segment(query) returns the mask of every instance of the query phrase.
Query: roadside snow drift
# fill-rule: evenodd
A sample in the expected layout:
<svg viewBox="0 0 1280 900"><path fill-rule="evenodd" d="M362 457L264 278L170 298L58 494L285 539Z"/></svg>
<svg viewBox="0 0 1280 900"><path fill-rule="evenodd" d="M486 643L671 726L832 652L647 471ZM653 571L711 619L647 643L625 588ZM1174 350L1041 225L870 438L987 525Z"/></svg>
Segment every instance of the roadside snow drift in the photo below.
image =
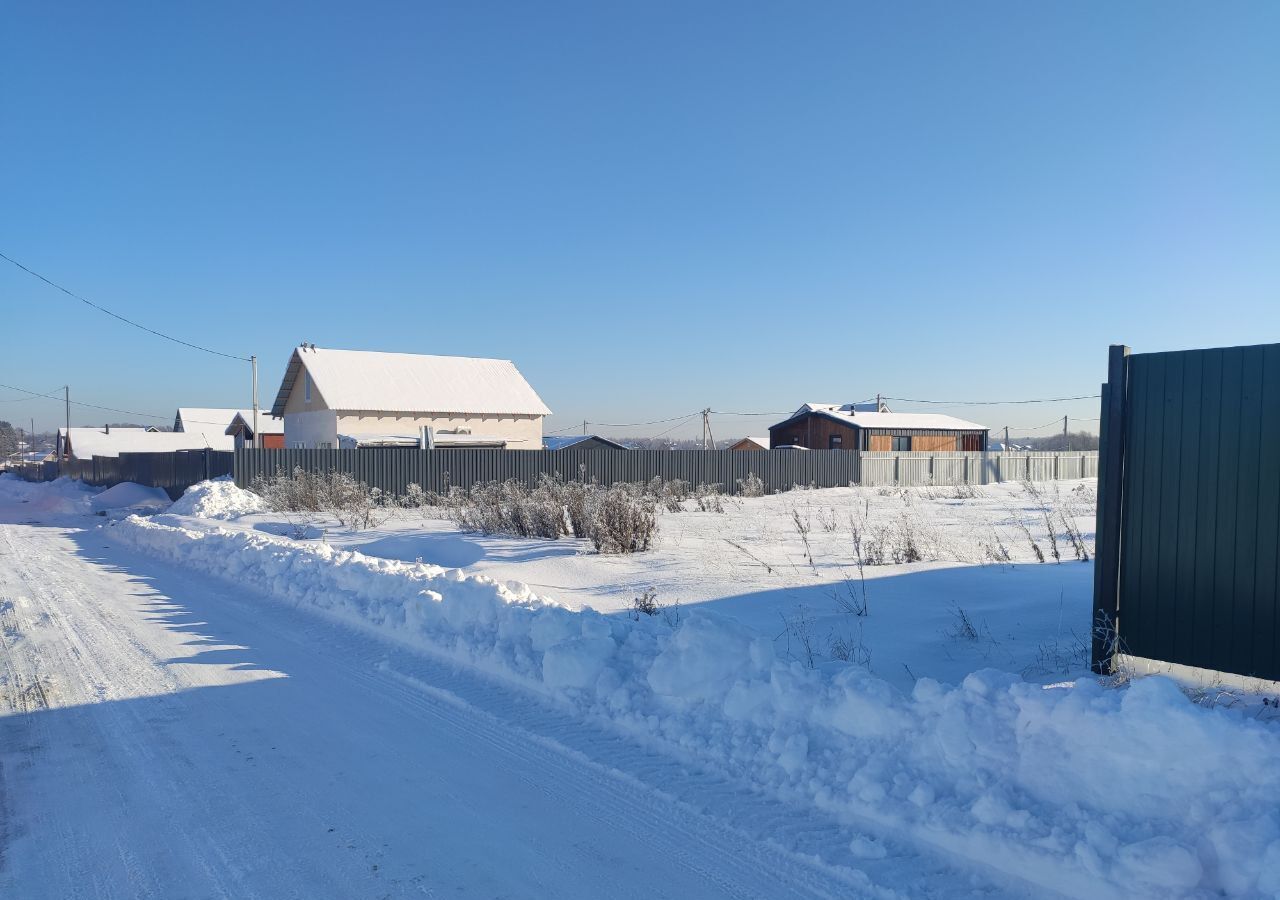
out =
<svg viewBox="0 0 1280 900"><path fill-rule="evenodd" d="M429 565L374 558L324 545L294 545L257 533L216 528L198 532L133 517L114 525L112 534L136 548L425 651L472 663L672 753L750 782L760 789L965 856L1052 889L1081 897L1181 896L1195 893L1272 896L1280 890L1280 733L1231 709L1197 707L1171 682L1154 676L1117 690L1088 679L1045 688L993 670L974 673L956 687L921 678L908 696L860 668L812 669L778 658L770 638L711 612L692 612L679 621L573 612L541 600L526 587ZM884 852L875 842L860 838L854 854L869 858Z"/></svg>
<svg viewBox="0 0 1280 900"><path fill-rule="evenodd" d="M90 503L96 491L81 482L64 477L48 482L41 483L27 482L10 473L0 473L0 487L7 496L15 499L18 504L27 505L24 511L35 517L54 517L68 515L81 515L91 512Z"/></svg>
<svg viewBox="0 0 1280 900"><path fill-rule="evenodd" d="M221 520L232 519L244 515L264 512L267 508L265 502L257 494L238 488L229 478L201 482L188 488L180 498L167 508L169 514Z"/></svg>
<svg viewBox="0 0 1280 900"><path fill-rule="evenodd" d="M112 510L145 510L156 511L168 508L172 504L169 496L163 489L145 486L131 482L122 482L95 495L91 501L91 508L96 512L104 512Z"/></svg>

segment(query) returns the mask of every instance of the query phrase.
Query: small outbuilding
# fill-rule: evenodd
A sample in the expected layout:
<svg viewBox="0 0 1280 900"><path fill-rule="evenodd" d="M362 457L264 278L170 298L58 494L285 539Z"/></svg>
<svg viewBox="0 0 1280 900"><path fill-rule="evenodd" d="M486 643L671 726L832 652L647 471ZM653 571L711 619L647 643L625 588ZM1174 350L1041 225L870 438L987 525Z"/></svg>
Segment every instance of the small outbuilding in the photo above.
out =
<svg viewBox="0 0 1280 900"><path fill-rule="evenodd" d="M767 437L745 437L730 446L728 450L739 451L766 450L771 449L770 444L770 439Z"/></svg>
<svg viewBox="0 0 1280 900"><path fill-rule="evenodd" d="M823 449L875 451L922 451L926 452L983 451L987 449L988 427L947 415L927 413L894 413L881 403L866 408L866 404L820 404L806 403L791 416L770 428L770 447L802 447L814 450Z"/></svg>
<svg viewBox="0 0 1280 900"><path fill-rule="evenodd" d="M260 409L258 415L258 433L253 430L253 412L237 411L230 425L226 429L224 433L233 437L236 448L246 447L257 447L263 449L283 449L285 445L283 419L270 416L266 411Z"/></svg>

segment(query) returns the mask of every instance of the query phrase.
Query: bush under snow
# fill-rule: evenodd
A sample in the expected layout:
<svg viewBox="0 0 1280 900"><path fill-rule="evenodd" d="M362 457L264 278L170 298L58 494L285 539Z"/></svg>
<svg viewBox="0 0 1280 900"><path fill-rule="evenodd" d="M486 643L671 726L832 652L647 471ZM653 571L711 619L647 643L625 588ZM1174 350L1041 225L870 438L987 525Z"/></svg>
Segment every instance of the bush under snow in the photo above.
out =
<svg viewBox="0 0 1280 900"><path fill-rule="evenodd" d="M1275 895L1280 889L1279 731L1231 709L1197 707L1171 682L1154 676L1117 690L1090 679L1046 687L991 670L974 673L956 687L921 678L907 696L857 666L813 668L779 658L769 638L710 612L692 611L674 628L661 616L607 616L588 610L576 613L542 601L524 586L427 565L371 558L327 545L298 546L257 534L217 529L201 533L133 517L113 527L120 540L186 567L257 587L268 596L503 675L664 749L793 800L811 803L838 816L880 822L886 830L975 859L1041 886L1079 896ZM870 859L882 848L871 844L854 850Z"/></svg>
<svg viewBox="0 0 1280 900"><path fill-rule="evenodd" d="M181 497L166 510L171 514L211 519L233 519L243 515L265 512L268 508L262 497L255 493L239 488L229 478L200 482L188 488Z"/></svg>

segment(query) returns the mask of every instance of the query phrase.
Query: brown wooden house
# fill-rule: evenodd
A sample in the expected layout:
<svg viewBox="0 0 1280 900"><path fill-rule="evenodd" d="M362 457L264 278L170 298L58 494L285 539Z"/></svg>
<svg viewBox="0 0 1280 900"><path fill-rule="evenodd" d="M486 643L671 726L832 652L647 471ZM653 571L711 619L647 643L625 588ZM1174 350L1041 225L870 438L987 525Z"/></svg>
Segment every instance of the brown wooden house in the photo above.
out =
<svg viewBox="0 0 1280 900"><path fill-rule="evenodd" d="M809 404L804 405L786 420L770 427L770 448L803 447L809 449L831 449L877 451L983 451L987 450L988 428L979 424L940 414L894 413L882 404Z"/></svg>

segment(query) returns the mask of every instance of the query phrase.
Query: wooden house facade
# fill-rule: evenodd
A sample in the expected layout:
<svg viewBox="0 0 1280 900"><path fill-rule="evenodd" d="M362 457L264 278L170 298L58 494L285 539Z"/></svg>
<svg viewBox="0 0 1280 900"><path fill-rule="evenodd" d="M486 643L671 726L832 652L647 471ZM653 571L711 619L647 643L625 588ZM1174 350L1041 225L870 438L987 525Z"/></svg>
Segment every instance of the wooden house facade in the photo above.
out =
<svg viewBox="0 0 1280 900"><path fill-rule="evenodd" d="M883 407L870 412L852 404L836 405L805 404L789 418L770 427L770 448L801 447L809 449L827 449L873 451L913 451L917 452L986 451L989 431L985 426L949 416L934 414L894 413Z"/></svg>

